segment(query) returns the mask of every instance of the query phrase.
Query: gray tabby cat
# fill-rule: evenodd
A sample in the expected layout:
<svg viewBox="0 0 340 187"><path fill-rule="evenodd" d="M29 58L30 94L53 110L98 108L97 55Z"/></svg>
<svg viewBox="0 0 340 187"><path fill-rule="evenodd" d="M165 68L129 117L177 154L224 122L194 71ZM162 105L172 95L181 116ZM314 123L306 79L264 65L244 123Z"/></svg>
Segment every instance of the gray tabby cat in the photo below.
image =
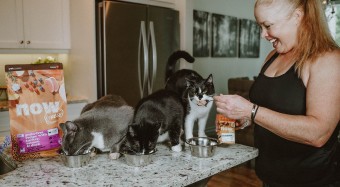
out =
<svg viewBox="0 0 340 187"><path fill-rule="evenodd" d="M88 104L83 108L79 117L73 121L68 121L59 125L63 132L62 145L62 150L68 155L76 155L81 154L94 147L104 152L110 151L109 155L111 159L117 159L120 155L120 148L125 139L128 127L132 122L134 111L132 107L128 105L122 97L115 95L107 95L92 103Z"/></svg>

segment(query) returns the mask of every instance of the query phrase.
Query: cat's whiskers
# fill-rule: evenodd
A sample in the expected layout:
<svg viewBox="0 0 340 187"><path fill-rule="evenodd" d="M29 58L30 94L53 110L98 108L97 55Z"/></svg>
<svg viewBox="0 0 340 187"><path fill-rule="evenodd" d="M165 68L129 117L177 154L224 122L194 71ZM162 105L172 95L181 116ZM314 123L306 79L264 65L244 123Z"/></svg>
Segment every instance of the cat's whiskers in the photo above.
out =
<svg viewBox="0 0 340 187"><path fill-rule="evenodd" d="M127 150L133 151L131 152L138 153L130 147L130 146L125 144L124 146L127 148L129 149Z"/></svg>
<svg viewBox="0 0 340 187"><path fill-rule="evenodd" d="M74 155L78 155L78 153L82 148L91 143L92 142L88 142L84 144L74 153Z"/></svg>

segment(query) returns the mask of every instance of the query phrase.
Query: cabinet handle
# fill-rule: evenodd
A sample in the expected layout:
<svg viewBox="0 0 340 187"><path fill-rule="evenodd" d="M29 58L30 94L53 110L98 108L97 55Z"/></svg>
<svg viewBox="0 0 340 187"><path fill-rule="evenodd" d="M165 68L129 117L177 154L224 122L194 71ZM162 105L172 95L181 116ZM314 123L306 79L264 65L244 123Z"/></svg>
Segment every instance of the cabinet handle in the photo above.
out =
<svg viewBox="0 0 340 187"><path fill-rule="evenodd" d="M24 44L24 41L22 40L18 43L23 44Z"/></svg>
<svg viewBox="0 0 340 187"><path fill-rule="evenodd" d="M25 43L29 44L32 42L28 41Z"/></svg>

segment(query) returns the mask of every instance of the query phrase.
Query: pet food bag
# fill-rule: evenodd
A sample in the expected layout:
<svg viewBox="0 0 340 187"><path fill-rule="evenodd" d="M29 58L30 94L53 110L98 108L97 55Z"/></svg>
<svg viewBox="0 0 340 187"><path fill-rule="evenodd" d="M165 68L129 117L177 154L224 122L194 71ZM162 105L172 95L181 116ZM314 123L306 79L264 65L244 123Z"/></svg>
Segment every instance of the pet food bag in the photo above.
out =
<svg viewBox="0 0 340 187"><path fill-rule="evenodd" d="M218 138L219 143L231 144L235 144L235 130L236 120L230 119L226 117L221 114L216 114L216 130Z"/></svg>
<svg viewBox="0 0 340 187"><path fill-rule="evenodd" d="M64 83L63 68L62 63L47 63L43 64L7 65L5 67L9 105L10 123L10 131L12 143L12 155L15 160L23 160L33 158L52 156L57 155L57 151L61 145L62 131L58 128L59 124L65 122L67 118L67 103Z"/></svg>

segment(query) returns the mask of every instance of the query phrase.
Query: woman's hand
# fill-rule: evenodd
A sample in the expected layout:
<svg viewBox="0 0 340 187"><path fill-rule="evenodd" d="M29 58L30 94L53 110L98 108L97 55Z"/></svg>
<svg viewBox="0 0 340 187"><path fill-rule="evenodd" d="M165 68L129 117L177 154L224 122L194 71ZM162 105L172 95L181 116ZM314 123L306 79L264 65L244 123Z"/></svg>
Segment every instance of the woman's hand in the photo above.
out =
<svg viewBox="0 0 340 187"><path fill-rule="evenodd" d="M227 117L231 119L247 119L249 120L251 116L251 112L253 104L249 101L242 97L238 95L224 95L220 94L219 96L214 96L214 100L217 107L217 112L222 114Z"/></svg>

